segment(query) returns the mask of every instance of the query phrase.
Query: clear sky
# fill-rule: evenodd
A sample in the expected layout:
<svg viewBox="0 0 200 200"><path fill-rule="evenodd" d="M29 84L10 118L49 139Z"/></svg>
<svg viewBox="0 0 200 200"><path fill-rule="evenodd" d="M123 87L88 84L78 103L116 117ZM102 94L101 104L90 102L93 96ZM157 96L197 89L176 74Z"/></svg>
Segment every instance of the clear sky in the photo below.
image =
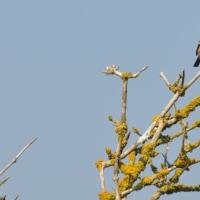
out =
<svg viewBox="0 0 200 200"><path fill-rule="evenodd" d="M111 114L116 118L120 116L120 102L121 88L120 81L116 78L107 76L101 73L106 65L115 64L122 69L136 72L141 66L150 65L150 69L137 79L131 81L129 85L128 118L130 125L138 127L143 131L147 128L151 120L151 116L159 112L169 99L171 95L159 78L160 71L164 71L170 80L174 79L179 71L184 67L186 71L187 81L199 70L191 67L195 60L195 49L200 37L200 0L173 0L164 1L160 0L144 1L128 0L124 1L114 0L25 0L0 0L0 127L1 139L0 150L1 154L0 163L1 168L29 141L35 137L40 138L4 176L12 177L5 186L1 188L1 193L7 193L10 200L19 193L20 199L29 200L44 199L53 200L57 199L88 200L96 200L99 189L98 174L94 164L97 159L105 158L104 151L105 146L115 147L113 128L107 120L107 115ZM185 193L166 197L166 199L172 199L185 200L189 198L198 199L199 193ZM199 95L200 88L199 82L188 91L188 96L183 99L182 103L186 102L192 97ZM195 167L196 171L186 178L185 182L195 182L195 172L199 177L200 167ZM140 199L149 199L150 193L142 193Z"/></svg>

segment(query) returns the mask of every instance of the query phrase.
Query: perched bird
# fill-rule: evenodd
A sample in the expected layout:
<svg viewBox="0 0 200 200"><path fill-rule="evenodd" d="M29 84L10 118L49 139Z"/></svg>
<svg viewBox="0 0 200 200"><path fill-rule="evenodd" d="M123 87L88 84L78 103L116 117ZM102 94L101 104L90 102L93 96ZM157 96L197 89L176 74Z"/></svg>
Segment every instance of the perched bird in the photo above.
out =
<svg viewBox="0 0 200 200"><path fill-rule="evenodd" d="M200 63L200 40L196 49L196 54L197 58L195 62L193 67L198 67Z"/></svg>

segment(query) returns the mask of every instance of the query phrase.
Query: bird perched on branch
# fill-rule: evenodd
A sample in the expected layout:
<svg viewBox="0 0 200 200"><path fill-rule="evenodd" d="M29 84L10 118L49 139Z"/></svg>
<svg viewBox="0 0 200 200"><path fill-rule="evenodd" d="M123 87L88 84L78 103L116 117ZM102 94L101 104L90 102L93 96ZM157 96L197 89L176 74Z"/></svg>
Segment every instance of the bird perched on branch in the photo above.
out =
<svg viewBox="0 0 200 200"><path fill-rule="evenodd" d="M193 67L198 67L200 63L200 40L196 49L196 54L197 58L195 62Z"/></svg>

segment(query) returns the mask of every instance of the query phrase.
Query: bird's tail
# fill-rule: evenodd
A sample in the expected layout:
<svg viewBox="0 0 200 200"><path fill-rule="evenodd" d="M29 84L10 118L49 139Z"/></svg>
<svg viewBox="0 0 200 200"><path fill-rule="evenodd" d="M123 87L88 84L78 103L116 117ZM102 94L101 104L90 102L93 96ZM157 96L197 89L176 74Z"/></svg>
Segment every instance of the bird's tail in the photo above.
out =
<svg viewBox="0 0 200 200"><path fill-rule="evenodd" d="M193 67L198 67L200 63L200 56L198 56L196 60L196 62L195 62Z"/></svg>

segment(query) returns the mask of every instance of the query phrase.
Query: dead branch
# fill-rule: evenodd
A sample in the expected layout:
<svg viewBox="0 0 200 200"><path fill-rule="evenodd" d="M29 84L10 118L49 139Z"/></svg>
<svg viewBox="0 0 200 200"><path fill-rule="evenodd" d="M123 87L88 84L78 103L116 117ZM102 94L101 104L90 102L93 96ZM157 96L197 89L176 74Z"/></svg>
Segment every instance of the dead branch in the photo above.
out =
<svg viewBox="0 0 200 200"><path fill-rule="evenodd" d="M153 122L147 129L142 136L138 138L138 140L128 149L121 155L121 158L125 158L128 154L137 148L137 146L141 144L149 138L150 134L151 131L155 128L156 122ZM160 115L161 118L165 116L165 114L169 111L179 98L182 95L178 92L177 91L167 104L163 110ZM200 70L191 80L185 87L187 89L198 80L199 77L200 79Z"/></svg>
<svg viewBox="0 0 200 200"><path fill-rule="evenodd" d="M124 77L124 75L129 77L126 78L137 78L143 71L147 70L148 66L143 67L142 69L135 73L127 72L124 73L124 72L119 71L119 67L115 65L109 65L111 66L107 66L105 70L102 72L109 75L115 75L123 79Z"/></svg>
<svg viewBox="0 0 200 200"><path fill-rule="evenodd" d="M34 139L22 148L19 152L11 161L11 162L8 163L0 172L0 176L2 176L12 165L16 163L19 158L24 152L24 151L30 147L37 139L36 137L35 139Z"/></svg>
<svg viewBox="0 0 200 200"><path fill-rule="evenodd" d="M165 194L183 191L200 191L200 186L190 186L181 184L177 184L181 175L191 166L200 162L200 160L188 157L187 152L191 152L195 149L200 146L200 140L193 142L195 143L186 142L188 132L200 126L200 120L195 121L192 125L188 126L189 125L182 120L189 116L190 112L194 111L196 107L200 105L200 96L194 99L182 109L176 109L174 115L170 114L171 109L179 99L181 97L185 95L186 90L200 78L200 71L184 86L185 78L185 71L183 70L178 76L175 81L171 84L163 72L159 73L161 78L167 86L170 91L174 93L172 97L168 102L159 115L155 117L150 125L141 136L137 129L135 132L140 136L128 149L124 150L128 142L130 136L130 132L127 123L126 113L127 105L127 87L129 78L136 78L149 67L144 67L136 73L126 72L121 72L117 66L113 65L107 67L104 72L105 74L116 75L122 79L122 103L121 120L113 120L111 116L109 119L115 125L115 131L118 135L117 147L115 151L109 155L106 151L108 157L108 161L99 161L100 170L101 192L99 196L101 200L109 199L122 200L126 200L127 195L134 191L140 190L144 187L151 185L157 186L158 190L152 195L150 200L158 200L160 196ZM167 144L183 134L182 145L179 154L173 163L171 164L167 161L168 147L167 146L163 155L164 161L161 165L160 169L155 165L156 170L152 170L153 175L144 177L140 177L142 176L141 172L145 170L147 166L153 164L153 158L160 154L156 151L157 146L163 144ZM105 188L105 184L104 169L111 166L113 167L113 179L115 186L115 192L107 192ZM165 130L178 122L180 123L182 130L172 135L168 135L162 134ZM121 160L125 158L129 155L127 164ZM174 170L174 174L169 174ZM172 175L169 179L168 176Z"/></svg>
<svg viewBox="0 0 200 200"><path fill-rule="evenodd" d="M2 181L0 183L0 187L6 183L9 179L9 177L6 178Z"/></svg>
<svg viewBox="0 0 200 200"><path fill-rule="evenodd" d="M185 88L188 89L193 83L199 79L200 75L200 71L186 84Z"/></svg>
<svg viewBox="0 0 200 200"><path fill-rule="evenodd" d="M135 78L139 76L143 71L148 70L146 69L150 66L146 66L144 67L139 71L137 73L133 74L133 78Z"/></svg>
<svg viewBox="0 0 200 200"><path fill-rule="evenodd" d="M19 198L19 195L18 195L13 199L16 200Z"/></svg>
<svg viewBox="0 0 200 200"><path fill-rule="evenodd" d="M169 89L170 86L170 82L169 81L163 72L161 72L160 75L161 78Z"/></svg>
<svg viewBox="0 0 200 200"><path fill-rule="evenodd" d="M100 175L99 173L100 177L100 182L101 184L100 183L101 187L101 191L104 192L105 192L105 181L104 170L104 166L102 163L102 168L100 170Z"/></svg>

